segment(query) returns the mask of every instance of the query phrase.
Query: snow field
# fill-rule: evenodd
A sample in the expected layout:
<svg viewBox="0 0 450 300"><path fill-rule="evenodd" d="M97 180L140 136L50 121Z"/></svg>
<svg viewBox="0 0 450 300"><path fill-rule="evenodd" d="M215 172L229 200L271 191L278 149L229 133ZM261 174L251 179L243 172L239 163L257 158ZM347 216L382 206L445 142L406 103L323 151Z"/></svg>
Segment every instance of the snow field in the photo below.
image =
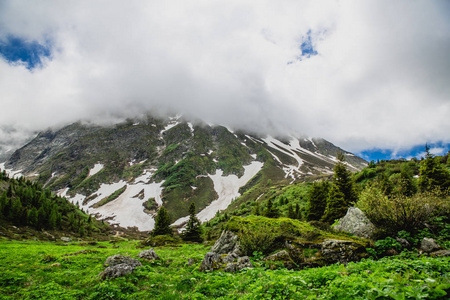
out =
<svg viewBox="0 0 450 300"><path fill-rule="evenodd" d="M95 164L93 168L89 170L89 175L88 175L89 177L94 175L96 174L104 168L104 165L99 163Z"/></svg>
<svg viewBox="0 0 450 300"><path fill-rule="evenodd" d="M255 161L250 164L251 165L244 166L245 171L243 176L239 178L235 175L222 176L224 171L220 170L217 170L215 175L207 175L213 180L214 188L218 195L218 199L215 200L209 205L197 214L197 216L201 222L205 222L213 218L217 211L224 210L231 204L232 200L240 196L239 188L244 185L261 170L263 163ZM184 217L175 221L172 225L180 225L187 221L189 217Z"/></svg>
<svg viewBox="0 0 450 300"><path fill-rule="evenodd" d="M97 214L101 215L100 219L105 218L112 217L114 223L124 227L132 227L136 226L140 231L148 231L154 229L154 221L153 217L144 212L143 203L150 198L154 198L158 205L162 205L161 195L162 191L161 185L164 182L147 184L136 179L135 184L129 184L124 181L120 181L116 183L108 184L102 184L99 190L94 193L98 196L85 205L81 204L86 198L86 196L78 194L68 200L75 204L78 203L81 208L92 214ZM107 197L125 185L127 186L126 190L116 199L98 208L93 208L92 205ZM149 178L153 175L147 171L141 177ZM144 198L140 199L136 196L143 190L144 192ZM66 195L68 188L60 192L61 197Z"/></svg>

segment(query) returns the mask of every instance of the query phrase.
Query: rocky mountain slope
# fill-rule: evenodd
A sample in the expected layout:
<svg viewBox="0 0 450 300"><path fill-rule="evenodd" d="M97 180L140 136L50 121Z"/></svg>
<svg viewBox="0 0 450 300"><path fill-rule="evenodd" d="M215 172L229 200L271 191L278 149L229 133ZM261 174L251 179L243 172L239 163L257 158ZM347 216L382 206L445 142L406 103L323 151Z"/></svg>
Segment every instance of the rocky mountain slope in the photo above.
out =
<svg viewBox="0 0 450 300"><path fill-rule="evenodd" d="M315 179L319 176L331 174L339 151L344 152L350 170L359 170L367 164L364 160L333 145L325 140L316 138L279 137L263 136L241 131L234 132L226 127L188 121L179 116L163 119L150 116L114 125L102 126L76 123L57 130L42 132L25 146L15 151L11 157L0 166L11 174L21 174L34 179L64 196L96 216L124 226L136 226L141 230L151 230L154 225L153 216L159 206L164 205L176 223L181 224L191 202L195 203L202 221L210 220L218 210L224 209L236 198L253 186L269 182L283 182L287 184Z"/></svg>

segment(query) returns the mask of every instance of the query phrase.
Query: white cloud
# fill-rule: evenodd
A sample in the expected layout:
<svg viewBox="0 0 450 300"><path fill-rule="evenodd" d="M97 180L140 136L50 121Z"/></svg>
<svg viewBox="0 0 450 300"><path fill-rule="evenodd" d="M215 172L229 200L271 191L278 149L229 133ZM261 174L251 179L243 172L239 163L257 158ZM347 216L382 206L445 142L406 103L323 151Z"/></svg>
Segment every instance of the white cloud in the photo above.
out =
<svg viewBox="0 0 450 300"><path fill-rule="evenodd" d="M426 142L450 141L450 84L450 3L443 1L329 1L176 1L47 1L34 4L27 1L3 1L0 5L0 38L10 34L40 41L51 39L54 44L53 58L41 70L35 69L31 74L25 67L14 67L0 60L0 98L5 109L0 110L0 127L11 126L28 130L38 130L84 118L98 120L121 115L130 116L145 110L175 110L210 121L236 127L305 133L326 138L352 151L376 147L380 148L399 149ZM301 53L299 45L309 30L317 55L301 61L294 61Z"/></svg>

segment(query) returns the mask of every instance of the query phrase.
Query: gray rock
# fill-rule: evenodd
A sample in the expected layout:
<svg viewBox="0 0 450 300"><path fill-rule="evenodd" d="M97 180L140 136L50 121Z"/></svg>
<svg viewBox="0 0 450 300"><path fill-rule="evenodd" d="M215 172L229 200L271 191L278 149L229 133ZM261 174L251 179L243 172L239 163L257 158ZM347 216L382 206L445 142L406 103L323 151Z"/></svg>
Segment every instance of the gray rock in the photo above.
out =
<svg viewBox="0 0 450 300"><path fill-rule="evenodd" d="M289 254L286 250L283 250L271 255L264 258L265 261L290 261L291 259L290 255Z"/></svg>
<svg viewBox="0 0 450 300"><path fill-rule="evenodd" d="M136 259L127 256L119 255L114 255L107 258L104 265L106 269L98 275L102 279L107 279L120 277L132 273L136 267L142 266L141 262Z"/></svg>
<svg viewBox="0 0 450 300"><path fill-rule="evenodd" d="M224 254L233 253L238 256L242 256L242 252L240 248L240 244L238 240L238 236L233 233L230 231L224 231L211 249L211 252L214 252L218 254Z"/></svg>
<svg viewBox="0 0 450 300"><path fill-rule="evenodd" d="M218 269L222 266L222 260L221 255L213 252L207 252L200 266L199 270L202 271L212 271Z"/></svg>
<svg viewBox="0 0 450 300"><path fill-rule="evenodd" d="M188 266L192 266L195 262L193 258L189 258L188 261Z"/></svg>
<svg viewBox="0 0 450 300"><path fill-rule="evenodd" d="M70 242L73 240L71 238L67 237L61 237L61 241L66 242Z"/></svg>
<svg viewBox="0 0 450 300"><path fill-rule="evenodd" d="M225 257L222 259L223 263L230 263L235 261L238 257L235 253L231 253L229 254Z"/></svg>
<svg viewBox="0 0 450 300"><path fill-rule="evenodd" d="M227 263L224 267L223 271L226 272L234 273L241 270L245 268L252 268L254 267L250 260L248 256L244 256L246 257L238 257L236 262Z"/></svg>
<svg viewBox="0 0 450 300"><path fill-rule="evenodd" d="M429 254L433 257L449 257L450 255L450 250L441 250L437 251L436 251Z"/></svg>
<svg viewBox="0 0 450 300"><path fill-rule="evenodd" d="M138 260L127 256L121 255L114 255L107 258L104 265L106 268L106 266L110 267L121 264L125 264L131 266L134 270L134 268L142 266L141 262Z"/></svg>
<svg viewBox="0 0 450 300"><path fill-rule="evenodd" d="M407 240L403 238L398 238L397 236L396 240L403 248L407 248L407 249L411 247L410 243Z"/></svg>
<svg viewBox="0 0 450 300"><path fill-rule="evenodd" d="M420 249L428 253L436 251L441 249L441 247L437 244L435 240L431 238L425 238L421 241L421 245Z"/></svg>
<svg viewBox="0 0 450 300"><path fill-rule="evenodd" d="M360 259L358 254L366 252L363 246L354 243L350 241L346 241L330 239L326 239L321 245L321 254L322 258L324 258L327 263L342 263L346 264L352 261L359 261Z"/></svg>
<svg viewBox="0 0 450 300"><path fill-rule="evenodd" d="M244 268L252 268L254 267L250 260L248 256L243 256L245 257L240 257L237 259L238 269L240 270Z"/></svg>
<svg viewBox="0 0 450 300"><path fill-rule="evenodd" d="M104 280L104 279L108 279L115 278L127 275L133 272L135 268L127 264L123 263L112 266L107 267L104 271L99 274L99 277Z"/></svg>
<svg viewBox="0 0 450 300"><path fill-rule="evenodd" d="M234 273L238 271L238 264L236 263L229 263L224 267L223 271L226 272L230 273Z"/></svg>
<svg viewBox="0 0 450 300"><path fill-rule="evenodd" d="M153 249L148 249L150 250L145 250L140 252L138 255L139 258L142 258L148 260L160 260L160 258Z"/></svg>
<svg viewBox="0 0 450 300"><path fill-rule="evenodd" d="M376 228L360 209L355 207L350 207L347 212L345 216L339 220L339 224L333 228L338 231L342 231L350 233L358 237L370 239L373 237Z"/></svg>

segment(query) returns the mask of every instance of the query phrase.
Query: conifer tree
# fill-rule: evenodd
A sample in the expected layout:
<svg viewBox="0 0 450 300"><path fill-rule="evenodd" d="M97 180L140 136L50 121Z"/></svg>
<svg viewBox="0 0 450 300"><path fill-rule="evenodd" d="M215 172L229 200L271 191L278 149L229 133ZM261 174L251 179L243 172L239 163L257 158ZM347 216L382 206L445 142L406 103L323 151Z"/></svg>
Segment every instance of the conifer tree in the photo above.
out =
<svg viewBox="0 0 450 300"><path fill-rule="evenodd" d="M267 203L267 204L266 208L264 212L264 216L268 218L278 218L279 216L279 214L278 209L277 209L274 207L271 199L269 199Z"/></svg>
<svg viewBox="0 0 450 300"><path fill-rule="evenodd" d="M289 204L288 207L288 213L287 217L292 219L296 219L296 217L297 217L291 204Z"/></svg>
<svg viewBox="0 0 450 300"><path fill-rule="evenodd" d="M429 151L430 148L426 145L426 154L425 158L421 163L419 171L420 173L418 184L421 191L428 191L432 190L436 188L443 190L450 188L450 173L445 169L443 167L438 159L432 155Z"/></svg>
<svg viewBox="0 0 450 300"><path fill-rule="evenodd" d="M184 232L181 234L182 239L186 241L201 242L204 240L201 236L202 233L201 224L198 218L196 217L195 212L195 204L193 203L192 202L189 208L189 219Z"/></svg>
<svg viewBox="0 0 450 300"><path fill-rule="evenodd" d="M38 225L38 212L36 208L34 207L32 207L28 212L27 221L28 225L32 226L33 227L37 227Z"/></svg>
<svg viewBox="0 0 450 300"><path fill-rule="evenodd" d="M255 204L253 214L257 216L261 215L260 214L260 205L258 201L255 201Z"/></svg>
<svg viewBox="0 0 450 300"><path fill-rule="evenodd" d="M312 186L308 193L308 199L306 217L308 221L316 220L320 220L324 214L327 203L328 196L330 188L329 182L324 181L320 182L315 182Z"/></svg>
<svg viewBox="0 0 450 300"><path fill-rule="evenodd" d="M170 227L171 221L167 211L165 207L161 206L156 217L155 222L155 227L151 234L152 236L163 235L173 235L172 228Z"/></svg>
<svg viewBox="0 0 450 300"><path fill-rule="evenodd" d="M345 159L343 153L338 153L338 162L334 168L334 175L332 185L327 201L327 205L323 216L321 220L322 221L330 223L339 218L343 217L346 213L348 208L357 201L357 196L351 178L351 173L347 169L345 165Z"/></svg>
<svg viewBox="0 0 450 300"><path fill-rule="evenodd" d="M415 185L414 184L412 175L408 174L406 171L402 170L400 176L398 191L399 194L405 196L410 197L416 193L417 189Z"/></svg>

